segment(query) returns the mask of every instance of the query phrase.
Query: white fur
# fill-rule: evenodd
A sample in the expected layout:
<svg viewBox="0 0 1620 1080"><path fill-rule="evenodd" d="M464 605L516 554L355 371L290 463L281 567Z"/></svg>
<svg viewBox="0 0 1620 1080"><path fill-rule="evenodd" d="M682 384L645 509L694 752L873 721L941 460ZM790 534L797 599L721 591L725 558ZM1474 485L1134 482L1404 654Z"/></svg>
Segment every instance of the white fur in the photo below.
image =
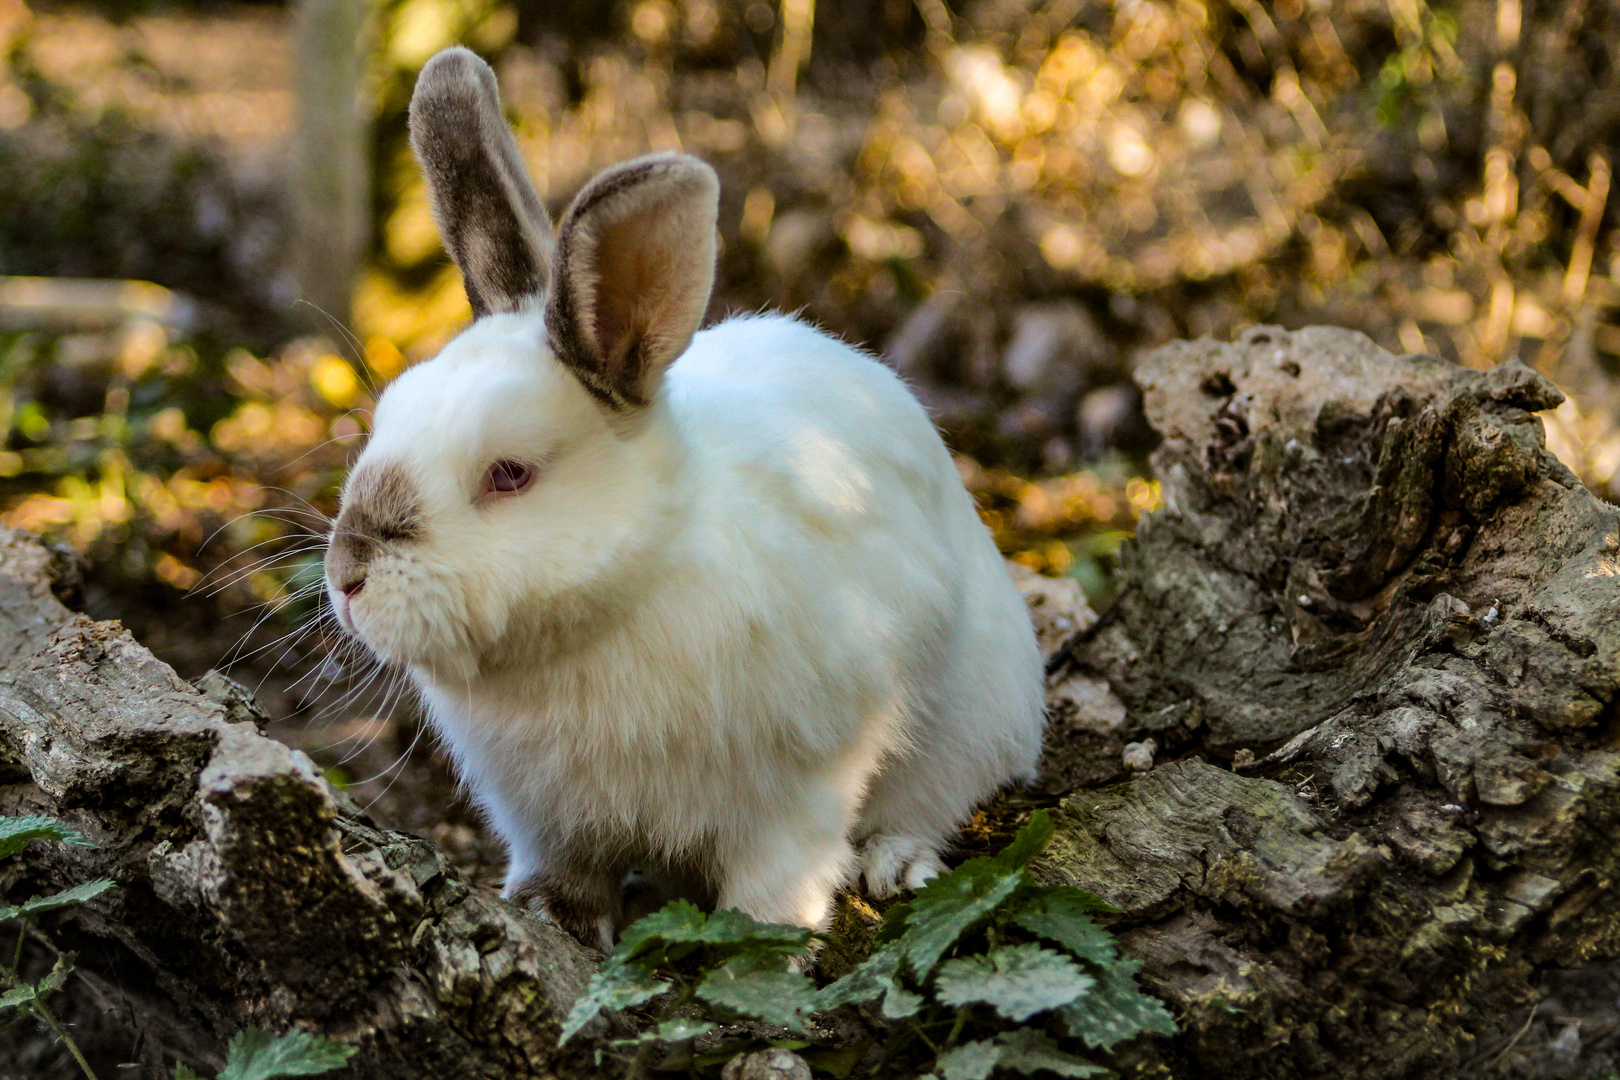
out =
<svg viewBox="0 0 1620 1080"><path fill-rule="evenodd" d="M627 421L601 406L549 352L540 311L483 317L433 359L406 372L383 395L358 469L399 463L421 492L426 535L372 563L364 592L332 602L377 656L407 666L468 787L509 849L508 891L526 883L560 847L582 836L617 837L653 859L694 859L716 870L719 902L763 919L824 927L833 893L856 867L851 841L864 841L867 887L880 895L918 884L939 869L938 850L979 801L1034 770L1043 724L1040 663L1028 613L929 418L898 378L877 362L800 323L781 316L736 318L695 335L650 404ZM500 457L547 462L530 491L494 501L476 499L485 469Z"/></svg>

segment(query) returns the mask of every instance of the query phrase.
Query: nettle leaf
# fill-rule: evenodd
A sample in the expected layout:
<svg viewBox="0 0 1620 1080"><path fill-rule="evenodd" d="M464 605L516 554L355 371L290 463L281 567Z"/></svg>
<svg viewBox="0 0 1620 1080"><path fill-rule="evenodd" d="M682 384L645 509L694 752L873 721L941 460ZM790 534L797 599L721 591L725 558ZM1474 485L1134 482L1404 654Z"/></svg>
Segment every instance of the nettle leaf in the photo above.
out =
<svg viewBox="0 0 1620 1080"><path fill-rule="evenodd" d="M939 1056L937 1064L943 1080L986 1080L998 1068L1029 1075L1045 1070L1062 1077L1083 1078L1111 1075L1108 1070L1063 1051L1037 1029L1017 1029L989 1039L963 1044Z"/></svg>
<svg viewBox="0 0 1620 1080"><path fill-rule="evenodd" d="M1035 944L1003 947L987 955L950 960L941 966L935 980L935 996L945 1005L960 1006L980 1001L989 1004L1002 1016L1015 1022L1022 1022L1034 1014L1069 1004L1092 988L1095 980L1062 954Z"/></svg>
<svg viewBox="0 0 1620 1080"><path fill-rule="evenodd" d="M668 1042L678 1042L694 1038L714 1029L717 1025L708 1021L676 1017L665 1021L658 1025L654 1032L658 1039Z"/></svg>
<svg viewBox="0 0 1620 1080"><path fill-rule="evenodd" d="M814 984L803 974L782 969L773 965L749 962L749 958L735 958L709 974L695 989L696 996L709 1004L730 1012L776 1024L796 1032L804 1031L804 1017L816 1008L817 996Z"/></svg>
<svg viewBox="0 0 1620 1080"><path fill-rule="evenodd" d="M683 1018L673 1018L662 1022L652 1029L640 1032L631 1037L613 1040L611 1045L622 1050L637 1048L646 1043L669 1043L678 1044L714 1029L718 1025L706 1021Z"/></svg>
<svg viewBox="0 0 1620 1080"><path fill-rule="evenodd" d="M30 984L22 984L11 988L0 994L0 1009L16 1008L34 1001L38 997L35 987Z"/></svg>
<svg viewBox="0 0 1620 1080"><path fill-rule="evenodd" d="M931 881L915 894L905 919L905 928L899 940L912 971L919 980L925 980L944 953L965 933L984 919L1028 880L1023 869L1008 869L987 858L976 858Z"/></svg>
<svg viewBox="0 0 1620 1080"><path fill-rule="evenodd" d="M831 1009L845 1004L866 1002L882 998L881 1014L888 1019L901 1019L915 1014L923 1003L923 998L904 987L899 981L899 970L905 951L897 941L885 945L855 968L819 992L815 1007L816 1011Z"/></svg>
<svg viewBox="0 0 1620 1080"><path fill-rule="evenodd" d="M1063 1051L1039 1029L1021 1028L998 1035L996 1041L1002 1052L998 1063L1000 1067L1028 1075L1044 1070L1062 1077L1077 1078L1097 1077L1110 1075L1109 1070Z"/></svg>
<svg viewBox="0 0 1620 1080"><path fill-rule="evenodd" d="M613 958L593 975L584 993L573 1005L563 1025L559 1045L565 1044L603 1010L616 1011L637 1005L669 991L671 985L657 978L652 970Z"/></svg>
<svg viewBox="0 0 1620 1080"><path fill-rule="evenodd" d="M987 1080L1000 1062L1003 1049L992 1040L981 1040L962 1044L940 1055L937 1063L938 1071L944 1080Z"/></svg>
<svg viewBox="0 0 1620 1080"><path fill-rule="evenodd" d="M115 887L116 883L109 879L99 879L74 886L61 892L47 896L37 896L19 905L0 907L0 921L8 920L81 904Z"/></svg>
<svg viewBox="0 0 1620 1080"><path fill-rule="evenodd" d="M613 956L614 960L623 961L630 960L655 949L681 943L694 944L699 943L707 918L697 906L685 900L673 900L663 908L638 920L623 930Z"/></svg>
<svg viewBox="0 0 1620 1080"><path fill-rule="evenodd" d="M358 1049L322 1036L294 1030L278 1036L250 1026L237 1033L228 1045L226 1067L219 1073L218 1080L270 1080L281 1077L319 1075L343 1067Z"/></svg>
<svg viewBox="0 0 1620 1080"><path fill-rule="evenodd" d="M803 952L809 948L813 934L811 930L798 926L759 922L737 909L723 909L711 913L703 929L702 942L724 953L747 951L786 953Z"/></svg>
<svg viewBox="0 0 1620 1080"><path fill-rule="evenodd" d="M662 953L660 958L673 962L699 946L706 946L723 956L751 953L783 954L804 952L809 946L813 932L803 927L758 922L737 909L724 909L707 916L691 902L676 899L659 910L635 922L622 933L614 955L618 960L631 960Z"/></svg>
<svg viewBox="0 0 1620 1080"><path fill-rule="evenodd" d="M183 1063L177 1063L172 1074L174 1080L205 1080L189 1067Z"/></svg>
<svg viewBox="0 0 1620 1080"><path fill-rule="evenodd" d="M1140 960L1122 959L1105 969L1097 986L1088 994L1060 1010L1057 1014L1069 1035L1081 1039L1092 1048L1107 1050L1117 1043L1144 1033L1172 1035L1178 1030L1170 1013L1161 1002L1141 992L1133 978L1141 966Z"/></svg>
<svg viewBox="0 0 1620 1080"><path fill-rule="evenodd" d="M1109 967L1117 961L1117 949L1112 935L1093 921L1086 912L1108 909L1103 902L1084 890L1066 886L1036 888L1011 919L1013 924L1063 946L1079 958L1100 967Z"/></svg>
<svg viewBox="0 0 1620 1080"><path fill-rule="evenodd" d="M996 864L1007 869L1023 868L1044 850L1055 834L1055 828L1046 810L1038 809L1033 812L1029 821L1016 835L1011 844L992 858Z"/></svg>
<svg viewBox="0 0 1620 1080"><path fill-rule="evenodd" d="M8 857L19 851L29 842L39 839L55 840L76 846L95 846L84 834L47 815L35 814L18 817L0 817L0 858Z"/></svg>

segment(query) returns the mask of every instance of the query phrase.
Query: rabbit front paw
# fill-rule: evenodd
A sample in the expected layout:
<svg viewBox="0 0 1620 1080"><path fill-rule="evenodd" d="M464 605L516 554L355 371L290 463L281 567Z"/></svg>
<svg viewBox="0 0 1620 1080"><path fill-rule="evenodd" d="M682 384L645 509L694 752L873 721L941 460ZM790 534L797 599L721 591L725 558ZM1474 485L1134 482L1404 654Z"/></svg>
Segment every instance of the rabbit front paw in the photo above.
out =
<svg viewBox="0 0 1620 1080"><path fill-rule="evenodd" d="M915 890L945 870L937 850L938 840L913 836L879 833L867 838L861 850L861 869L866 892L875 898L882 899L893 896L903 890Z"/></svg>

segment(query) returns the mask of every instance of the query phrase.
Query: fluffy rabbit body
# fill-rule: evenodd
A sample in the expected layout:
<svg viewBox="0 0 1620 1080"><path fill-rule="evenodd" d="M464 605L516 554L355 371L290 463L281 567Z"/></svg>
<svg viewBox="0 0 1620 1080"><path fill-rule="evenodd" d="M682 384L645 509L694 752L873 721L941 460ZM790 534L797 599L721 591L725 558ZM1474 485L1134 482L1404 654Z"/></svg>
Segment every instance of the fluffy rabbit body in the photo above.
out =
<svg viewBox="0 0 1620 1080"><path fill-rule="evenodd" d="M655 155L612 168L586 185L553 234L501 118L492 73L468 52L450 49L423 71L412 106L412 139L430 181L437 216L479 317L435 359L404 372L379 400L370 441L351 472L327 554L328 591L340 619L381 659L407 668L470 791L508 847L507 895L534 902L585 940L606 945L621 914L622 880L632 866L765 920L825 927L833 893L859 867L876 894L919 884L939 868L938 850L979 800L1034 769L1043 724L1040 663L1028 614L927 415L901 382L881 364L798 322L778 315L735 318L697 333L712 284L718 183L706 165L679 155Z"/></svg>

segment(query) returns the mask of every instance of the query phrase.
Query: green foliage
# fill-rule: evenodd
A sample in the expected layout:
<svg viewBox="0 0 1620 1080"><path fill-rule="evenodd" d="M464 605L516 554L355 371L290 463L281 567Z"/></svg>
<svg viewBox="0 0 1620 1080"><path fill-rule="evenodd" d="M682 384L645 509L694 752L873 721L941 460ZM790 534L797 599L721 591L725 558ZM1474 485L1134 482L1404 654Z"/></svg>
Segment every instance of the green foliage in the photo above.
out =
<svg viewBox="0 0 1620 1080"><path fill-rule="evenodd" d="M965 1005L976 1002L988 1003L1004 1018L1021 1023L1034 1014L1066 1006L1087 994L1097 982L1068 957L1035 944L1006 946L991 953L955 959L943 964L935 981L936 998L946 1005Z"/></svg>
<svg viewBox="0 0 1620 1080"><path fill-rule="evenodd" d="M1052 1040L1037 1030L1025 1028L1000 1034L990 1039L963 1044L941 1055L938 1064L942 1080L984 1080L999 1068L1026 1075L1047 1071L1063 1077L1087 1077L1108 1075L1108 1070L1062 1051Z"/></svg>
<svg viewBox="0 0 1620 1080"><path fill-rule="evenodd" d="M317 1075L342 1067L355 1052L356 1048L317 1035L296 1031L277 1036L256 1028L249 1027L237 1033L228 1046L226 1067L219 1075L218 1080L270 1080L281 1077Z"/></svg>
<svg viewBox="0 0 1620 1080"><path fill-rule="evenodd" d="M81 833L46 815L36 814L20 817L10 817L0 818L0 858L10 857L23 849L26 844L34 840L53 840L77 846L92 846L90 841Z"/></svg>
<svg viewBox="0 0 1620 1080"><path fill-rule="evenodd" d="M867 1005L866 1018L880 1028L882 1059L870 1076L928 1071L935 1080L985 1080L994 1073L1088 1077L1108 1071L1063 1047L1060 1037L1103 1052L1140 1033L1173 1034L1177 1028L1166 1008L1135 985L1139 962L1120 957L1112 936L1090 916L1111 910L1097 897L1074 887L1036 885L1026 866L1044 849L1055 831L1046 813L1038 811L1009 847L996 856L971 859L887 910L871 956L819 992L789 961L806 953L811 935L803 929L755 923L735 910L706 915L680 900L632 925L567 1019L561 1039L568 1042L599 1014L662 999L657 1019L639 1034L612 1044L632 1054L631 1075L639 1075L660 1046L668 1050L656 1066L664 1071L696 1073L765 1042L742 1040L697 1053L692 1043L726 1021L761 1021L809 1037L809 1015L847 1005ZM779 1041L774 1044L802 1050L817 1070L840 1078L851 1074L871 1043L834 1047ZM903 1058L917 1069L893 1068Z"/></svg>
<svg viewBox="0 0 1620 1080"><path fill-rule="evenodd" d="M790 966L790 959L806 955L812 934L805 928L759 923L733 909L707 915L689 902L677 900L626 928L614 952L565 1019L560 1041L566 1043L602 1012L629 1008L666 995L661 1022L652 1032L620 1043L645 1055L656 1042L687 1043L715 1026L708 1021L695 1021L676 1013L693 1005L703 1006L714 1020L757 1019L802 1031L804 1017L817 1005L814 983Z"/></svg>
<svg viewBox="0 0 1620 1080"><path fill-rule="evenodd" d="M91 1080L95 1076L76 1045L52 1012L46 1000L63 986L73 969L74 954L59 952L51 970L36 982L26 982L21 975L21 958L28 931L34 917L47 912L77 906L114 887L114 882L100 878L48 896L36 896L20 904L0 907L0 922L17 922L17 938L9 962L0 958L0 1021L29 1014L51 1029ZM19 817L0 817L0 858L14 856L29 843L38 840L53 841L81 847L94 846L83 834L46 815L36 814Z"/></svg>

